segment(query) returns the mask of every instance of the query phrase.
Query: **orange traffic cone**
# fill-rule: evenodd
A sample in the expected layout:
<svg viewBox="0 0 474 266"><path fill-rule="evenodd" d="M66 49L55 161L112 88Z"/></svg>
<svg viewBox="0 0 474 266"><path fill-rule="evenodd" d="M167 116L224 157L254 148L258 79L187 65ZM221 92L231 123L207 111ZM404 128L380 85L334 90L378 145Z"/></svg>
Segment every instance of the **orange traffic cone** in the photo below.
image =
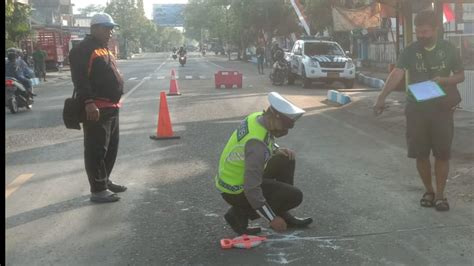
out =
<svg viewBox="0 0 474 266"><path fill-rule="evenodd" d="M173 133L170 117L165 92L161 92L160 95L159 115L158 119L157 130L156 136L150 136L150 138L155 140L172 139L178 139L181 137L179 136L174 136Z"/></svg>
<svg viewBox="0 0 474 266"><path fill-rule="evenodd" d="M169 96L178 96L182 94L179 91L179 87L177 81L175 77L175 72L173 68L171 71L170 89L168 95Z"/></svg>

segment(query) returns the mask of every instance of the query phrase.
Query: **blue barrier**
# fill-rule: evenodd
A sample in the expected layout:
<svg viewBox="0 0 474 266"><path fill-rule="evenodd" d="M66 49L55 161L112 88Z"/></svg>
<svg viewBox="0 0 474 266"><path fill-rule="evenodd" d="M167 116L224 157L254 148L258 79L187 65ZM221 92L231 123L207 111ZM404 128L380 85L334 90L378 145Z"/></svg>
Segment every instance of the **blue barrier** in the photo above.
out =
<svg viewBox="0 0 474 266"><path fill-rule="evenodd" d="M350 103L351 101L350 97L342 93L335 90L329 90L327 95L327 99L332 102L335 102L340 104L343 105Z"/></svg>
<svg viewBox="0 0 474 266"><path fill-rule="evenodd" d="M371 77L369 77L361 73L356 73L356 77L357 81L372 88L382 89L384 87L385 83L383 80Z"/></svg>

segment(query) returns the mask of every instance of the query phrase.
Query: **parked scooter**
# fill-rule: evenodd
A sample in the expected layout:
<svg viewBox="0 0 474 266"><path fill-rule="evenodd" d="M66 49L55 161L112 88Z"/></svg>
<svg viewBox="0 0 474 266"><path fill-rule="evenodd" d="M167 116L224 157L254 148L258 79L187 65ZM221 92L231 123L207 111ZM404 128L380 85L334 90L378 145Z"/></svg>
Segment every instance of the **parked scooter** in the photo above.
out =
<svg viewBox="0 0 474 266"><path fill-rule="evenodd" d="M32 109L33 100L33 96L25 89L23 85L14 78L6 77L5 80L5 104L9 109L12 114L17 113L19 109L24 107L28 109Z"/></svg>
<svg viewBox="0 0 474 266"><path fill-rule="evenodd" d="M289 72L289 66L288 62L284 59L282 58L274 63L273 66L272 73L270 73L270 81L271 79L273 85L283 85L287 80Z"/></svg>

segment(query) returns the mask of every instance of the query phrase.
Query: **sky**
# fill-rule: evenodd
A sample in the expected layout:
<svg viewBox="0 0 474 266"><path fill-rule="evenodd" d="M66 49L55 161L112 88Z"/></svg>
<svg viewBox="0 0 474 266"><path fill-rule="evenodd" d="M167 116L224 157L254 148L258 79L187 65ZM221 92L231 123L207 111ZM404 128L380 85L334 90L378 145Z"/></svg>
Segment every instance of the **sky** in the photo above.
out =
<svg viewBox="0 0 474 266"><path fill-rule="evenodd" d="M143 0L144 4L145 14L149 19L152 19L153 5L154 4L184 4L188 2L188 0ZM105 6L107 2L107 0L71 0L72 4L74 4L73 10L74 14L79 13L78 9L85 7L91 4L99 4Z"/></svg>

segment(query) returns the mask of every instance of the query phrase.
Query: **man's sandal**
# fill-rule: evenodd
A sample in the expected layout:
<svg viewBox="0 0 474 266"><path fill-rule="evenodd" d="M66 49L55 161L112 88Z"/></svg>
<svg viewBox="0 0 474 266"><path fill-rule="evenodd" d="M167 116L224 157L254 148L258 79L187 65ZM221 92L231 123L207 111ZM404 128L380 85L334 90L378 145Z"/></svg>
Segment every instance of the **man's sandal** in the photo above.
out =
<svg viewBox="0 0 474 266"><path fill-rule="evenodd" d="M438 211L448 211L450 208L448 202L446 198L442 199L438 199L434 201L435 209Z"/></svg>
<svg viewBox="0 0 474 266"><path fill-rule="evenodd" d="M435 194L432 192L425 192L422 197L420 201L420 205L423 207L432 207L434 206L434 202Z"/></svg>

